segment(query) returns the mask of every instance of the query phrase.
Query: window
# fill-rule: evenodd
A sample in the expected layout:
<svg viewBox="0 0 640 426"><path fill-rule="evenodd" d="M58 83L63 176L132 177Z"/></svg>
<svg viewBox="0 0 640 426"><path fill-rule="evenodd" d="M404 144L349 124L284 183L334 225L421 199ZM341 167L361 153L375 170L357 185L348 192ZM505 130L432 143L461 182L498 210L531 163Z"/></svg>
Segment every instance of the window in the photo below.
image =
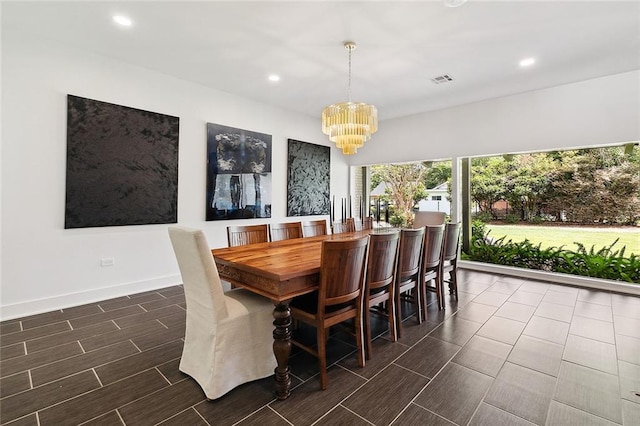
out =
<svg viewBox="0 0 640 426"><path fill-rule="evenodd" d="M440 201L442 200L442 196L440 195L435 195L431 197L431 200L434 201Z"/></svg>

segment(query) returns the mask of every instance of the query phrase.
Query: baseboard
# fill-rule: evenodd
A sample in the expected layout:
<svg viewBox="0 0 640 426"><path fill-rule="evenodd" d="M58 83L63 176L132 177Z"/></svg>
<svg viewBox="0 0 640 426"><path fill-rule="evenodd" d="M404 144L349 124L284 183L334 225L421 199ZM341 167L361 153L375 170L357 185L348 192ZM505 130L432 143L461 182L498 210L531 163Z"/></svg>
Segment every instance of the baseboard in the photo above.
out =
<svg viewBox="0 0 640 426"><path fill-rule="evenodd" d="M147 291L155 290L179 284L182 282L179 274L169 276L153 278L148 280L128 283L115 286L68 294L7 305L0 306L0 320L3 321L56 310L92 303L109 299Z"/></svg>
<svg viewBox="0 0 640 426"><path fill-rule="evenodd" d="M460 268L506 275L538 280L573 286L577 286L640 296L640 285L618 281L579 276L567 274L520 268L506 266L487 263L461 260L458 264Z"/></svg>

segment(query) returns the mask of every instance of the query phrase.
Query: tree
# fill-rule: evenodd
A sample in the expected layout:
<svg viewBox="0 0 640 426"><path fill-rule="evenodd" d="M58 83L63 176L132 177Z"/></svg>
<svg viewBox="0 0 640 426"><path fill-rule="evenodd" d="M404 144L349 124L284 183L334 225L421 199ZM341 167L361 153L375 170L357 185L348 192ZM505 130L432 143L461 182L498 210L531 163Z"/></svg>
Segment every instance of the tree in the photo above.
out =
<svg viewBox="0 0 640 426"><path fill-rule="evenodd" d="M423 163L427 169L424 175L423 182L424 185L427 190L436 187L436 186L446 182L450 182L451 178L451 161L443 161L439 162L427 162Z"/></svg>
<svg viewBox="0 0 640 426"><path fill-rule="evenodd" d="M489 212L493 218L497 218L493 205L504 198L506 194L506 185L507 161L501 156L497 157L484 157L472 159L471 174L471 195L473 199L478 205L481 212Z"/></svg>
<svg viewBox="0 0 640 426"><path fill-rule="evenodd" d="M584 223L611 223L636 224L640 218L640 155L637 145L627 153L620 147L576 150L555 153L558 165L551 182L553 191L548 202L550 208L571 222Z"/></svg>
<svg viewBox="0 0 640 426"><path fill-rule="evenodd" d="M427 194L423 183L423 179L426 169L422 163L407 163L403 164L396 164L378 165L372 166L372 175L380 176L380 182L385 182L388 186L386 191L392 203L392 216L390 220L394 226L410 226L413 222L414 215L413 210L416 203L427 196Z"/></svg>
<svg viewBox="0 0 640 426"><path fill-rule="evenodd" d="M552 173L557 167L552 158L543 153L537 153L533 154L526 154L515 156L511 160L507 160L507 174L505 179L506 189L504 196L514 210L520 211L520 220L529 220L534 216L540 214L543 200L547 197L549 192Z"/></svg>

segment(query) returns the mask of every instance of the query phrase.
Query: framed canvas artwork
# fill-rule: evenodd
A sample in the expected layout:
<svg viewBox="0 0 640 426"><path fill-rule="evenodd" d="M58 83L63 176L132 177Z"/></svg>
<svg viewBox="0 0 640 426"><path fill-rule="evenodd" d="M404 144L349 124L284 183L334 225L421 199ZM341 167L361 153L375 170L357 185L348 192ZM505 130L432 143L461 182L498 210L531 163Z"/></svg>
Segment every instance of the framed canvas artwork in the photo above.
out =
<svg viewBox="0 0 640 426"><path fill-rule="evenodd" d="M271 158L272 146L271 135L215 124L207 123L207 152L206 221L236 219L261 218L271 218Z"/></svg>
<svg viewBox="0 0 640 426"><path fill-rule="evenodd" d="M67 95L67 147L65 229L93 227L177 223L178 162L179 118L172 116L80 97Z"/></svg>
<svg viewBox="0 0 640 426"><path fill-rule="evenodd" d="M321 215L330 213L330 147L288 139L288 168L287 191L287 216Z"/></svg>

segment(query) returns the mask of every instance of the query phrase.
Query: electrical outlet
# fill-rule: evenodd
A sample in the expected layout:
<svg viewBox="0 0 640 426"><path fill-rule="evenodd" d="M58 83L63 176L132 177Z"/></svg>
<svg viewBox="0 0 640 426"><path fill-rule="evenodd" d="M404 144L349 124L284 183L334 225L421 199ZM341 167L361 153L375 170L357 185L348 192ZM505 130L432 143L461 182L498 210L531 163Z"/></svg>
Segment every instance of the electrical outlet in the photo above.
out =
<svg viewBox="0 0 640 426"><path fill-rule="evenodd" d="M113 258L102 258L100 262L101 267L113 266L115 263L115 259Z"/></svg>

